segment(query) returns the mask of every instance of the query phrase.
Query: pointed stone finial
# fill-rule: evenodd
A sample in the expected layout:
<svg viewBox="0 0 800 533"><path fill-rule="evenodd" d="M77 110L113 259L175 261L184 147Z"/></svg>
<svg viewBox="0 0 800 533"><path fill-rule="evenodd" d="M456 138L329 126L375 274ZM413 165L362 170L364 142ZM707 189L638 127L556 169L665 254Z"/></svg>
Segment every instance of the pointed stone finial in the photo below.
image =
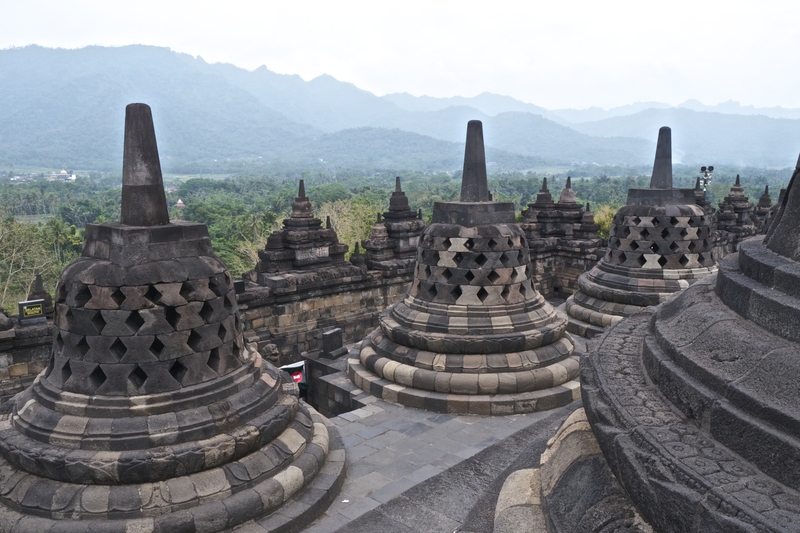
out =
<svg viewBox="0 0 800 533"><path fill-rule="evenodd" d="M769 195L769 186L767 185L765 186L764 195Z"/></svg>
<svg viewBox="0 0 800 533"><path fill-rule="evenodd" d="M422 210L420 207L418 210L418 218L421 219L423 218Z"/></svg>
<svg viewBox="0 0 800 533"><path fill-rule="evenodd" d="M673 189L672 161L671 144L671 129L668 127L662 127L659 131L655 158L652 176L651 177L650 188L657 189Z"/></svg>
<svg viewBox="0 0 800 533"><path fill-rule="evenodd" d="M41 274L36 274L34 288L34 293L41 293L45 292L45 290L43 284L43 280Z"/></svg>
<svg viewBox="0 0 800 533"><path fill-rule="evenodd" d="M493 201L493 196L491 192L489 190L488 193L488 199L489 201Z"/></svg>
<svg viewBox="0 0 800 533"><path fill-rule="evenodd" d="M547 178L545 177L544 176L540 192L549 192L549 190L547 184Z"/></svg>
<svg viewBox="0 0 800 533"><path fill-rule="evenodd" d="M377 218L376 223L381 223L382 221L382 217L380 212L377 213Z"/></svg>
<svg viewBox="0 0 800 533"><path fill-rule="evenodd" d="M330 216L326 216L326 229L332 229L332 225Z"/></svg>
<svg viewBox="0 0 800 533"><path fill-rule="evenodd" d="M740 176L738 173L736 176L735 186L740 186Z"/></svg>
<svg viewBox="0 0 800 533"><path fill-rule="evenodd" d="M170 223L151 110L146 104L134 103L126 107L122 186L121 213L120 223L131 226L151 226L166 225Z"/></svg>
<svg viewBox="0 0 800 533"><path fill-rule="evenodd" d="M460 201L465 202L484 202L489 200L483 133L481 121L473 120L468 122L462 178L462 184Z"/></svg>
<svg viewBox="0 0 800 533"><path fill-rule="evenodd" d="M389 211L393 213L400 212L410 212L408 199L401 188L401 180L399 176L397 176L395 189L390 198Z"/></svg>
<svg viewBox="0 0 800 533"><path fill-rule="evenodd" d="M353 255L359 255L360 253L360 243L357 241L356 241L354 249Z"/></svg>
<svg viewBox="0 0 800 533"><path fill-rule="evenodd" d="M568 175L565 188L570 189L571 189L571 177L569 176Z"/></svg>
<svg viewBox="0 0 800 533"><path fill-rule="evenodd" d="M313 218L313 211L312 204L306 196L305 188L303 178L299 182L299 186L298 195L293 202L291 214L291 218L297 218L306 219Z"/></svg>
<svg viewBox="0 0 800 533"><path fill-rule="evenodd" d="M395 192L399 193L402 192L401 185L401 180L399 176L396 176L396 179Z"/></svg>
<svg viewBox="0 0 800 533"><path fill-rule="evenodd" d="M700 190L701 188L700 182L700 178L698 176L696 179L695 190Z"/></svg>
<svg viewBox="0 0 800 533"><path fill-rule="evenodd" d="M800 173L800 157L798 157L796 167L785 191L782 195L781 205L774 220L771 224L764 240L765 246L777 254L800 262L800 234L797 230L800 225L800 186L796 182Z"/></svg>
<svg viewBox="0 0 800 533"><path fill-rule="evenodd" d="M591 212L590 204L591 203L587 202L585 210L587 212Z"/></svg>

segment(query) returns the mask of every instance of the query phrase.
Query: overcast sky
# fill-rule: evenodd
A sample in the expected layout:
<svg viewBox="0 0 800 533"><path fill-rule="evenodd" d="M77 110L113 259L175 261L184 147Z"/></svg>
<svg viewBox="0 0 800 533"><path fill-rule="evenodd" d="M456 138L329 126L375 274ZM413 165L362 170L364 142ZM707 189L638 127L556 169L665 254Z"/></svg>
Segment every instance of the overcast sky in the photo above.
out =
<svg viewBox="0 0 800 533"><path fill-rule="evenodd" d="M101 0L0 0L0 48L37 44L50 47L76 48L88 45L152 44L202 57L209 62L226 62L250 69L263 65L279 73L298 74L306 80L325 73L379 95L396 92L435 96L473 96L485 91L503 94L549 108L602 106L606 108L639 101L659 101L676 104L693 97L709 105L733 99L747 105L800 107L800 3L791 1L610 1L440 1L436 0L358 1L341 0L311 1L204 1L139 0L132 2Z"/></svg>

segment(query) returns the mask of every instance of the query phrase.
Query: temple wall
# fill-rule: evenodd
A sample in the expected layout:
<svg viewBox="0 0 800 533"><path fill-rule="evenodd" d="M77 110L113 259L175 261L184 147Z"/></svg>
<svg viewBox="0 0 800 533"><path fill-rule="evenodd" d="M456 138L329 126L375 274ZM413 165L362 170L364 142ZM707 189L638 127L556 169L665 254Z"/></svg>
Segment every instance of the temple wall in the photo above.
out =
<svg viewBox="0 0 800 533"><path fill-rule="evenodd" d="M411 274L384 278L379 272L370 271L364 280L291 293L277 294L268 287L249 286L247 291L237 297L240 311L243 316L248 341L257 343L261 353L269 357L263 347L272 343L278 348L278 356L273 363L281 365L299 361L301 353L321 350L322 344L322 333L333 328L342 328L344 344L356 342L364 338L370 331L378 326L378 314L401 298L412 280Z"/></svg>
<svg viewBox="0 0 800 533"><path fill-rule="evenodd" d="M583 273L589 270L601 259L605 252L605 248L584 247L575 242L560 242L556 239L540 239L528 241L531 255L531 262L536 290L546 297L561 294L567 295L574 294L577 289L577 278Z"/></svg>
<svg viewBox="0 0 800 533"><path fill-rule="evenodd" d="M45 324L38 324L27 326L20 326L17 322L14 329L0 332L0 402L22 390L40 372L47 366L53 339L52 321Z"/></svg>

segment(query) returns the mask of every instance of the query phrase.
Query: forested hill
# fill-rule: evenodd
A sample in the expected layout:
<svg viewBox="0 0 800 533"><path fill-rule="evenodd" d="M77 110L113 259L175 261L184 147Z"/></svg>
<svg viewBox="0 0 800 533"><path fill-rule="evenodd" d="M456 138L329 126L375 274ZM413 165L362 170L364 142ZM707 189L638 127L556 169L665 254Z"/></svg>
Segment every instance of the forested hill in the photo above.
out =
<svg viewBox="0 0 800 533"><path fill-rule="evenodd" d="M153 110L164 170L214 168L226 172L254 162L261 164L275 162L312 168L333 166L427 170L453 170L460 169L466 120L475 118L484 119L489 158L500 169L523 169L550 163L595 162L601 163L640 162L653 158L651 141L592 137L533 115L526 115L510 135L503 123L507 118L489 117L472 108L462 106L429 112L413 112L326 75L306 83L300 77L276 74L263 67L252 72L226 64L209 64L201 59L150 46L91 47L75 50L53 49L32 46L0 51L0 167L43 166L116 171L120 165L125 104L138 101L148 103Z"/></svg>

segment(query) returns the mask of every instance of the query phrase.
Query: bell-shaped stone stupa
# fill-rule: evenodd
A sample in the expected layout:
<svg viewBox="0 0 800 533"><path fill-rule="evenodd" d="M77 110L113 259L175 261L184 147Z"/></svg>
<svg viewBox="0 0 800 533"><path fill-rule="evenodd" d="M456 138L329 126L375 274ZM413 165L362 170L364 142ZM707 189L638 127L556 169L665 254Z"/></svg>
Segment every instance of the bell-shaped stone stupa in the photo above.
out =
<svg viewBox="0 0 800 533"><path fill-rule="evenodd" d="M694 189L677 189L672 187L671 135L669 127L662 127L659 132L658 142L650 189L629 189L627 204L617 212L611 226L607 254L594 268L579 277L577 293L568 299L566 309L571 318L569 331L590 337L599 333L606 327L648 306L658 304L671 295L686 288L698 279L716 271L710 232L710 218L696 202Z"/></svg>
<svg viewBox="0 0 800 533"><path fill-rule="evenodd" d="M333 498L342 476L344 455L335 433L319 415L299 403L296 384L286 374L267 363L243 339L231 277L224 263L214 255L205 224L169 220L151 112L145 104L130 104L126 110L121 223L87 224L82 256L64 269L56 289L56 325L49 364L28 389L11 399L0 428L0 531L85 532L219 532L259 520L258 530L303 526L318 512Z"/></svg>
<svg viewBox="0 0 800 533"><path fill-rule="evenodd" d="M721 261L718 274L695 284L673 300L620 322L602 339L597 349L582 360L582 381L586 414L606 460L638 511L657 531L699 531L710 533L764 531L800 531L800 328L800 159L779 212L767 234L740 242L738 251Z"/></svg>
<svg viewBox="0 0 800 533"><path fill-rule="evenodd" d="M414 282L405 297L380 316L380 327L352 350L347 374L358 387L385 400L439 412L488 414L505 414L543 410L567 404L579 396L576 380L578 364L570 337L565 333L566 323L532 286L528 246L523 231L515 221L514 204L491 201L488 189L481 122L472 120L468 125L460 201L434 203L432 223L426 228L418 248Z"/></svg>

